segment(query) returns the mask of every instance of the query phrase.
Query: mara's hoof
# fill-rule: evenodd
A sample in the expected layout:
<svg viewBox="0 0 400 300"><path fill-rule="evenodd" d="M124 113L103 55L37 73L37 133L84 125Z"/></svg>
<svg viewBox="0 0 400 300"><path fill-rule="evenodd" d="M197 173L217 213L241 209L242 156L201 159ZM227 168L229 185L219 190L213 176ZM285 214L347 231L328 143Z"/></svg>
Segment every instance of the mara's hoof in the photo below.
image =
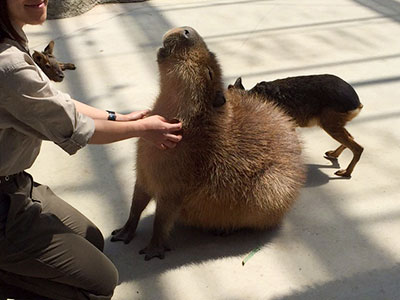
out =
<svg viewBox="0 0 400 300"><path fill-rule="evenodd" d="M340 176L346 178L351 178L351 173L344 169L345 170L338 170L336 173L335 171L335 175Z"/></svg>
<svg viewBox="0 0 400 300"><path fill-rule="evenodd" d="M339 155L336 155L335 151L327 151L324 156L324 158L328 159L329 160L337 160L338 156Z"/></svg>

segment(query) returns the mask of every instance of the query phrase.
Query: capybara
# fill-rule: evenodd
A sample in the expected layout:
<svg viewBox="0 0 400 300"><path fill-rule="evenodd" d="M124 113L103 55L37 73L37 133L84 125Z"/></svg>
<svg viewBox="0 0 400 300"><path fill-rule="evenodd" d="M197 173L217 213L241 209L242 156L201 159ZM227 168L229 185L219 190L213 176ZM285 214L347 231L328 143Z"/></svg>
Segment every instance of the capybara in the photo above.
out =
<svg viewBox="0 0 400 300"><path fill-rule="evenodd" d="M350 178L355 166L359 160L363 151L363 147L359 145L344 127L348 122L358 115L360 111L363 107L356 92L352 86L342 79L334 75L326 74L314 75L291 77L266 82L264 81L258 83L247 93L260 95L264 101L273 101L287 112L293 119L299 127L309 127L317 125L323 129L341 145L335 150L325 152L325 158L335 161L345 148L349 148L353 152L353 157L350 163L346 169L338 170L335 174L339 176ZM240 76L233 85L229 85L227 89L234 88L245 90Z"/></svg>
<svg viewBox="0 0 400 300"><path fill-rule="evenodd" d="M264 103L255 96L236 89L224 91L221 70L216 57L209 49L199 34L189 26L169 30L163 37L163 47L159 49L157 58L160 75L160 92L152 110L153 114L162 115L171 120L177 119L182 122L183 140L173 149L160 150L142 138L138 140L136 167L136 181L129 218L123 228L114 231L112 241L123 241L127 243L133 238L141 213L152 197L157 201L152 239L147 247L141 251L146 260L156 257L163 258L167 245L167 238L175 222L212 230L234 230L242 228L264 229L276 226L292 205L298 195L305 178L305 170L301 155L301 145L290 117L285 114L274 103Z"/></svg>

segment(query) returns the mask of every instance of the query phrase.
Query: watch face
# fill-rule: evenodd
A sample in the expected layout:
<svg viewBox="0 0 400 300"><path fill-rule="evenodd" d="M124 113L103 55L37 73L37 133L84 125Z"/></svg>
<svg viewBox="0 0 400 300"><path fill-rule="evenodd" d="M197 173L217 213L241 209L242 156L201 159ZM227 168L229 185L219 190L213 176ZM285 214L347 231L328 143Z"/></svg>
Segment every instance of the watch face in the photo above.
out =
<svg viewBox="0 0 400 300"><path fill-rule="evenodd" d="M109 114L108 116L108 120L110 120L115 121L116 119L116 115L114 111L111 111L107 110L108 114Z"/></svg>

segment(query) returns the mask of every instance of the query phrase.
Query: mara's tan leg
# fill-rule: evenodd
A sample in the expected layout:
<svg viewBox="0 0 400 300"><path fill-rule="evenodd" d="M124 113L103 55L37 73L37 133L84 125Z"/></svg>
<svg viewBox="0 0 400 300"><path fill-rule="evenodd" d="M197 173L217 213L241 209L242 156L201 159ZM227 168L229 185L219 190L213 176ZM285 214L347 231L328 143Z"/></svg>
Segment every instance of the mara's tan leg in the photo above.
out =
<svg viewBox="0 0 400 300"><path fill-rule="evenodd" d="M141 214L148 204L152 197L144 191L141 186L136 183L134 190L130 212L129 217L123 228L112 231L112 235L111 242L118 241L122 241L126 244L130 242L134 236Z"/></svg>
<svg viewBox="0 0 400 300"><path fill-rule="evenodd" d="M341 144L338 149L335 150L333 154L341 153L345 148L349 148L353 153L353 157L350 163L346 169L339 170L335 174L339 176L346 177L351 177L351 173L353 172L355 166L359 160L363 151L363 147L356 143L353 138L344 127L334 126L336 127L326 126L322 125L322 127L327 133Z"/></svg>
<svg viewBox="0 0 400 300"><path fill-rule="evenodd" d="M165 251L169 251L170 248L167 242L170 233L180 213L180 205L173 199L164 198L157 201L156 213L153 228L153 234L150 242L148 246L140 251L139 254L145 254L145 261L149 260L155 257L162 259L165 257Z"/></svg>

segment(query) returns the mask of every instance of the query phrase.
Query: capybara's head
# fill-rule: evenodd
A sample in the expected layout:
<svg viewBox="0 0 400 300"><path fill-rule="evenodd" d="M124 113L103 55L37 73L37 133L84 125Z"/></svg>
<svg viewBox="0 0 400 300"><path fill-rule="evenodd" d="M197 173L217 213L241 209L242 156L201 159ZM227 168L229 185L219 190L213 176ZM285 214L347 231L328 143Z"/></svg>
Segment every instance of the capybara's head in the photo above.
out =
<svg viewBox="0 0 400 300"><path fill-rule="evenodd" d="M157 59L160 71L161 81L161 85L166 84L169 88L174 87L184 96L192 99L196 98L204 104L216 107L222 106L225 102L223 93L222 72L215 55L208 48L203 39L193 28L184 26L172 29L165 33L163 37L163 45L158 52Z"/></svg>

